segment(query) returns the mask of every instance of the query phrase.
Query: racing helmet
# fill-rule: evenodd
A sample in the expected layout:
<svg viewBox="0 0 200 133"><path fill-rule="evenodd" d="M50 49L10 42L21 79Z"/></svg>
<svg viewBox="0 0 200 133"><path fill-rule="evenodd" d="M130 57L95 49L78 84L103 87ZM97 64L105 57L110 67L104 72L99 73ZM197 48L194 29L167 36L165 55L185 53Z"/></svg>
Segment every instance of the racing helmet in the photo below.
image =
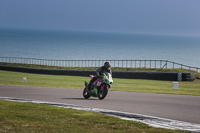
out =
<svg viewBox="0 0 200 133"><path fill-rule="evenodd" d="M108 71L110 69L111 65L109 62L105 62L104 65L104 66Z"/></svg>

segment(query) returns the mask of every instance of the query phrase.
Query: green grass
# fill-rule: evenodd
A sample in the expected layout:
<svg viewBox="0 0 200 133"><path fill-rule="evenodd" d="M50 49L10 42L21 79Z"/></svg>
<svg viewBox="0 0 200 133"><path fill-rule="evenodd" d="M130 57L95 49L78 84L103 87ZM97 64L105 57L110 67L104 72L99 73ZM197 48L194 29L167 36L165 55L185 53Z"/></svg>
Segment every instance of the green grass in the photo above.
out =
<svg viewBox="0 0 200 133"><path fill-rule="evenodd" d="M60 88L66 88L83 89L84 87L84 81L90 81L90 77L70 76L63 76L47 75L35 74L23 73L17 72L3 71L0 70L0 84L14 85L29 86L51 87ZM173 90L172 87L172 82L170 81L147 80L133 79L123 79L113 78L114 82L113 85L110 90L115 91L124 91L139 92L156 93L173 94L194 95L200 95L200 80L197 80L197 79L192 82L179 82L179 89L177 90ZM27 77L27 82L23 84L23 77Z"/></svg>
<svg viewBox="0 0 200 133"><path fill-rule="evenodd" d="M65 132L63 133L72 132L93 132L97 133L108 132L120 132L120 133L124 132L145 133L169 133L184 132L188 131L180 131L157 128L154 128L144 124L132 121L122 120L115 117L112 117L101 114L76 110L57 107L45 105L39 105L27 103L13 102L8 101L0 100L0 133L6 132L13 133L31 133L40 132L44 133L55 132Z"/></svg>
<svg viewBox="0 0 200 133"><path fill-rule="evenodd" d="M121 120L117 118L95 113L74 110L72 109L67 109L44 105L37 105L26 103L22 103L12 102L0 100L0 132L40 132L136 132L145 133L168 132L166 133L175 132L186 132L184 131L179 131L169 130L157 128L153 128L141 123L130 121ZM84 88L84 81L90 81L90 77L66 76L44 75L15 72L5 71L0 71L0 84L28 86L54 87L57 88L70 88L79 89ZM179 82L179 90L172 90L172 82L166 81L150 80L128 79L113 79L114 83L111 90L123 91L142 92L158 93L175 94L196 95L200 95L200 80L196 80L192 82ZM69 68L46 66L46 68L43 66L32 65L28 66L27 65L21 66L18 67L25 67L51 69L58 69L81 70L94 70L97 68ZM113 70L120 71L168 71L170 72L179 71L183 72L183 70L160 69L139 69L117 68L113 68ZM27 82L23 84L23 77L27 77ZM195 75L199 76L199 73L195 73Z"/></svg>

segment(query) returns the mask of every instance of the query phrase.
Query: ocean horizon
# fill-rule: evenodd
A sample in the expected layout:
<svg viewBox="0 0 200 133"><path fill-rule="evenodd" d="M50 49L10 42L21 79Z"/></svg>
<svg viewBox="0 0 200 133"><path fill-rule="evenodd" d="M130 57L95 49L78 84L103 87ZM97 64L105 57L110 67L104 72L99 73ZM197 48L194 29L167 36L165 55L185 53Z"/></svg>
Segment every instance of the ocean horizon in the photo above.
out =
<svg viewBox="0 0 200 133"><path fill-rule="evenodd" d="M45 59L68 60L168 60L187 65L195 67L200 67L200 63L199 59L200 55L200 37L196 36L186 36L164 35L142 34L120 33L89 32L77 31L73 31L33 30L11 29L0 29L0 57L10 57L33 58Z"/></svg>

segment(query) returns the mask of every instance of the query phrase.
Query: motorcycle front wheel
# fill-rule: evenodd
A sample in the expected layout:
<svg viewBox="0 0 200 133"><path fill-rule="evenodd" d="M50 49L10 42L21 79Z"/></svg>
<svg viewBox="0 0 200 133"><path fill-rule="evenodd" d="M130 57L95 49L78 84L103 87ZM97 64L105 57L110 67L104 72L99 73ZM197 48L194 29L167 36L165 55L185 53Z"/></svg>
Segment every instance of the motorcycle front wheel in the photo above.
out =
<svg viewBox="0 0 200 133"><path fill-rule="evenodd" d="M83 93L83 97L86 99L88 99L90 96L86 89L87 88L84 88Z"/></svg>
<svg viewBox="0 0 200 133"><path fill-rule="evenodd" d="M108 86L104 85L106 86L104 88L102 92L100 88L101 88L101 86L98 90L98 96L99 100L103 100L106 96L108 92Z"/></svg>

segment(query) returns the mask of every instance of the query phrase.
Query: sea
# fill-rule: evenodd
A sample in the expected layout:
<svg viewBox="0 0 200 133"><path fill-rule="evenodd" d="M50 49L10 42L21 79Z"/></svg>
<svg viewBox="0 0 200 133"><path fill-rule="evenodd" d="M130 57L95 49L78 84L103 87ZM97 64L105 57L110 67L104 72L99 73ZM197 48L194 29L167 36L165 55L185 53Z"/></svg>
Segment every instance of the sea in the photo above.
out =
<svg viewBox="0 0 200 133"><path fill-rule="evenodd" d="M200 67L200 36L186 36L164 35L142 34L123 33L101 32L94 32L72 31L45 30L6 29L0 28L0 57L13 57L32 58L45 59L68 60L167 60L190 66L196 67Z"/></svg>

